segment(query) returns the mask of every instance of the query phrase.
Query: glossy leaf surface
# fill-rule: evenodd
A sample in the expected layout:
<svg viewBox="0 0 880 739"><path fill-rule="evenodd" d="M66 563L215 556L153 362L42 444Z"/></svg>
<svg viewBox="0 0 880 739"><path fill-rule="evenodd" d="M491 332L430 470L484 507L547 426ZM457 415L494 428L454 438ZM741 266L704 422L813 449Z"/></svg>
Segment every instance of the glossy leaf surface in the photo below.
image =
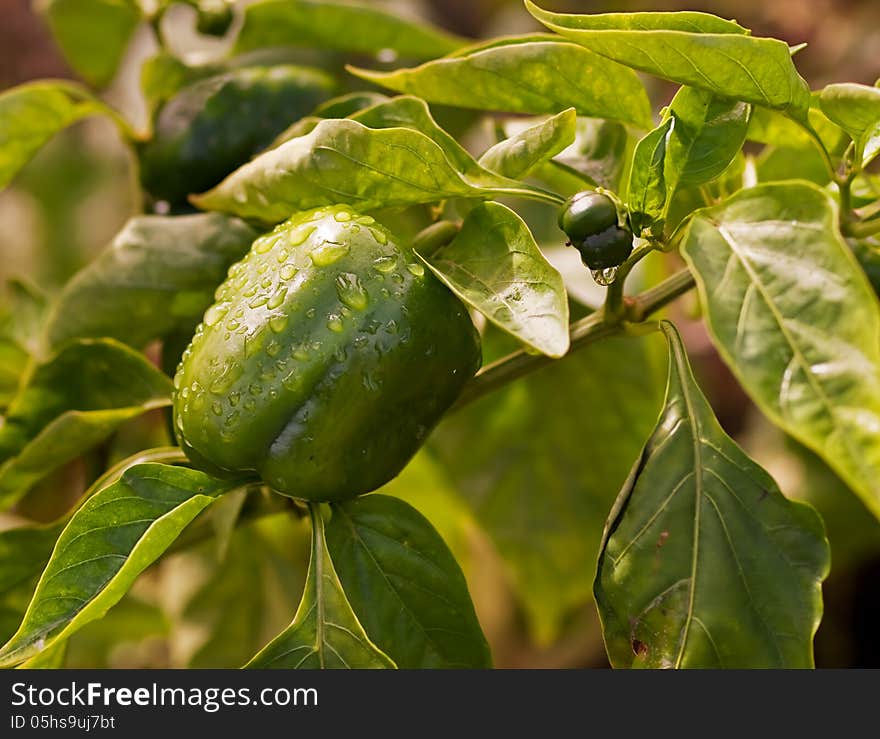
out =
<svg viewBox="0 0 880 739"><path fill-rule="evenodd" d="M196 471L156 464L144 464L128 469L120 480L94 495L76 512L61 534L18 631L0 650L0 666L15 665L68 637L85 624L101 617L122 598L139 574L158 558L192 519L231 485Z"/></svg>
<svg viewBox="0 0 880 739"><path fill-rule="evenodd" d="M468 213L458 234L453 241L425 259L426 264L453 292L499 327L533 348L550 356L557 357L564 355L569 348L568 301L562 277L541 253L527 225L516 213L500 203L488 202L476 207Z"/></svg>
<svg viewBox="0 0 880 739"><path fill-rule="evenodd" d="M837 230L836 206L826 192L806 182L765 184L741 191L723 203L697 212L682 236L682 251L695 274L710 333L723 358L761 409L782 428L818 453L861 497L874 514L880 516L880 306L864 274Z"/></svg>
<svg viewBox="0 0 880 739"><path fill-rule="evenodd" d="M779 668L812 667L812 639L822 614L821 582L829 570L829 551L821 519L811 507L785 499L773 479L724 433L692 375L680 338L671 323L662 324L671 351L666 403L656 427L621 492L609 520L600 556L595 591L610 660L614 667L721 668Z"/></svg>

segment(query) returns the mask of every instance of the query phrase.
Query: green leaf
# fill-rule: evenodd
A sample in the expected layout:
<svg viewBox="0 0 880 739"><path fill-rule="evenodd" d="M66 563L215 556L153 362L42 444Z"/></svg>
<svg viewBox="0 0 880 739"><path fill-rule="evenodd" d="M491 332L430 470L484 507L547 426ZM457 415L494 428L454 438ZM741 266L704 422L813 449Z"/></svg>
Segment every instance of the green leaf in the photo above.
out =
<svg viewBox="0 0 880 739"><path fill-rule="evenodd" d="M433 117L427 104L421 99L411 96L399 96L357 111L349 116L349 120L354 120L371 129L409 128L420 132L435 142L443 151L451 163L458 171L478 179L486 173L467 150L453 137L439 126Z"/></svg>
<svg viewBox="0 0 880 739"><path fill-rule="evenodd" d="M137 597L130 592L99 621L90 622L68 640L55 643L67 645L65 667L71 669L146 668L161 666L150 661L155 659L157 650L149 648L159 640L167 640L170 635L171 625L168 618L159 606Z"/></svg>
<svg viewBox="0 0 880 739"><path fill-rule="evenodd" d="M819 95L819 102L822 110L829 119L841 127L855 140L859 140L874 130L880 121L880 89L854 83L839 83L826 86Z"/></svg>
<svg viewBox="0 0 880 739"><path fill-rule="evenodd" d="M781 146L774 146L765 148L754 161L754 169L757 182L769 182L796 179L815 183L820 186L826 186L831 180L832 174L829 170L826 161L817 149Z"/></svg>
<svg viewBox="0 0 880 739"><path fill-rule="evenodd" d="M401 669L484 668L491 666L489 649L478 622L462 572L440 535L422 515L407 503L387 495L372 494L332 507L332 517L326 525L327 546L348 599L370 637Z"/></svg>
<svg viewBox="0 0 880 739"><path fill-rule="evenodd" d="M246 254L258 233L242 221L217 214L199 214L184 216L137 216L129 220L107 249L72 278L61 292L50 314L46 330L50 346L57 347L69 339L83 337L112 337L139 349L151 340L163 337L180 326L192 326L213 302L215 289L225 278L227 269Z"/></svg>
<svg viewBox="0 0 880 739"><path fill-rule="evenodd" d="M631 147L630 138L625 126L617 122L591 118L578 118L576 129L576 136L574 144L562 152L551 165L559 164L573 169L587 178L594 186L599 186L618 192Z"/></svg>
<svg viewBox="0 0 880 739"><path fill-rule="evenodd" d="M189 66L167 51L161 51L145 61L141 68L140 79L141 89L144 95L148 112L152 115L166 102L185 87L200 80L222 73L224 69L218 65L209 65Z"/></svg>
<svg viewBox="0 0 880 739"><path fill-rule="evenodd" d="M815 139L802 124L787 117L781 113L755 105L750 116L747 139L770 145L818 150ZM808 116L808 122L831 155L841 155L850 140L837 125L829 120L825 114L818 108L818 97L814 96Z"/></svg>
<svg viewBox="0 0 880 739"><path fill-rule="evenodd" d="M0 650L0 666L15 665L67 638L87 623L100 618L121 599L140 573L156 560L196 516L234 483L220 481L196 471L157 464L142 464L129 469L120 480L91 497L74 515L61 534L18 631Z"/></svg>
<svg viewBox="0 0 880 739"><path fill-rule="evenodd" d="M587 15L564 14L547 11L526 0L527 9L536 19L555 32L587 47L593 52L638 70L681 84L699 88L723 97L786 111L795 117L804 118L810 105L810 89L795 69L788 44L776 39L751 37L746 30L734 23L703 13L646 13Z"/></svg>
<svg viewBox="0 0 880 739"><path fill-rule="evenodd" d="M21 280L14 279L7 282L3 301L0 305L0 409L5 409L15 396L32 357L41 351L42 328L47 306L46 296L34 286Z"/></svg>
<svg viewBox="0 0 880 739"><path fill-rule="evenodd" d="M446 58L428 62L416 68L382 72L349 67L349 71L366 80L395 91L412 94L431 102L463 107L514 113L555 114L572 107L581 115L617 120L647 129L651 127L650 103L642 83L632 71L576 45L552 39L531 36L478 45Z"/></svg>
<svg viewBox="0 0 880 739"><path fill-rule="evenodd" d="M372 129L350 119L321 120L309 134L289 141L260 155L231 174L215 188L190 200L200 208L225 212L270 223L282 221L293 212L331 204L346 203L359 210L365 210L433 202L452 197L483 198L504 195L523 195L556 202L557 197L481 169L470 175L457 170L447 154L436 142L421 132L406 128Z"/></svg>
<svg viewBox="0 0 880 739"><path fill-rule="evenodd" d="M639 141L634 150L629 182L627 189L627 201L630 211L630 218L634 231L639 234L648 229L661 220L668 206L669 189L665 177L666 167L665 163L670 135L674 124L674 119L670 117Z"/></svg>
<svg viewBox="0 0 880 739"><path fill-rule="evenodd" d="M595 344L493 393L445 419L432 436L428 446L501 555L512 584L521 599L527 621L537 641L544 644L554 639L573 609L591 601L593 573L589 564L595 561L607 513L654 422L662 400L661 344L656 337L611 338ZM483 347L490 358L510 350L511 341L499 345L499 332L486 332Z"/></svg>
<svg viewBox="0 0 880 739"><path fill-rule="evenodd" d="M666 402L659 421L622 490L609 519L599 560L595 589L608 654L613 667L722 668L803 668L813 666L812 641L822 613L821 582L828 573L830 555L822 521L811 507L785 499L773 479L725 434L693 377L680 338L671 323L661 323L669 344L670 364Z"/></svg>
<svg viewBox="0 0 880 739"><path fill-rule="evenodd" d="M486 169L511 178L518 179L526 176L540 164L552 158L574 143L576 134L577 118L575 110L571 108L535 125L529 127L492 146L479 158L479 164Z"/></svg>
<svg viewBox="0 0 880 739"><path fill-rule="evenodd" d="M457 236L447 245L423 259L437 277L467 304L479 311L500 328L531 347L551 357L562 357L569 349L568 304L563 278L542 254L525 222L514 212L500 203L488 202L477 206L468 213Z"/></svg>
<svg viewBox="0 0 880 739"><path fill-rule="evenodd" d="M349 117L361 110L372 107L384 102L388 102L389 98L384 94L372 91L356 91L333 98L317 106L311 115L320 118L342 118Z"/></svg>
<svg viewBox="0 0 880 739"><path fill-rule="evenodd" d="M858 493L872 512L880 518L880 307L862 270L838 232L836 206L828 194L813 184L794 182L761 185L742 191L717 206L698 211L681 236L683 255L694 271L711 335L721 354L748 393L773 422L820 455Z"/></svg>
<svg viewBox="0 0 880 739"><path fill-rule="evenodd" d="M284 514L238 527L232 537L228 554L218 563L214 542L210 542L195 555L203 575L203 583L187 603L182 614L181 629L195 630L206 636L186 662L187 668L238 668L288 624L302 593L307 569L310 533L306 521ZM222 497L211 510L211 516L234 493ZM183 572L194 569L194 562L184 562Z"/></svg>
<svg viewBox="0 0 880 739"><path fill-rule="evenodd" d="M91 116L108 113L108 109L78 85L61 81L42 81L25 84L0 93L0 189L6 187L19 171L49 139L63 129L78 121Z"/></svg>
<svg viewBox="0 0 880 739"><path fill-rule="evenodd" d="M464 39L419 21L406 19L386 11L364 5L354 5L337 2L300 0L268 0L250 5L245 9L244 22L235 46L235 53L268 47L289 45L308 46L339 51L375 54L389 50L401 56L417 59L428 59L448 54L466 43Z"/></svg>
<svg viewBox="0 0 880 739"><path fill-rule="evenodd" d="M15 502L38 480L108 437L120 424L149 410L170 405L171 381L138 353L112 340L82 340L65 345L56 355L35 367L12 402L0 430L0 505L5 507Z"/></svg>
<svg viewBox="0 0 880 739"><path fill-rule="evenodd" d="M880 297L880 237L876 236L860 239L851 239L847 241L849 245L865 273L876 294Z"/></svg>
<svg viewBox="0 0 880 739"><path fill-rule="evenodd" d="M44 0L40 7L46 16L50 28L69 64L84 80L93 86L103 87L112 80L127 49L130 40L142 17L140 6L136 0Z"/></svg>
<svg viewBox="0 0 880 739"><path fill-rule="evenodd" d="M668 200L672 197L677 188L704 184L718 177L731 163L742 147L745 140L751 109L750 105L738 101L720 98L711 93L691 87L682 87L672 100L668 115L674 120L668 138L664 169Z"/></svg>
<svg viewBox="0 0 880 739"><path fill-rule="evenodd" d="M323 518L317 506L311 505L310 510L312 525L312 552L303 598L291 625L255 656L245 667L262 669L396 668L395 663L370 640L351 605L335 568L328 546Z"/></svg>
<svg viewBox="0 0 880 739"><path fill-rule="evenodd" d="M30 599L40 575L49 560L56 541L63 527L63 522L44 525L31 525L0 531L0 642L4 642L15 632Z"/></svg>

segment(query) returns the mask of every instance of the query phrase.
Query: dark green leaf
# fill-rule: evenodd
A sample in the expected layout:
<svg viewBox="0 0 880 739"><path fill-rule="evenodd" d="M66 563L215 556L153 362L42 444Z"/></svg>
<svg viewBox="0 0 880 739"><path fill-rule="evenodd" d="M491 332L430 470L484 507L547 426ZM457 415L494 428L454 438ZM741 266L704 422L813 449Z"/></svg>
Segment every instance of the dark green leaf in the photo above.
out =
<svg viewBox="0 0 880 739"><path fill-rule="evenodd" d="M875 236L861 239L852 239L848 242L852 250L869 280L876 294L880 297L880 237Z"/></svg>
<svg viewBox="0 0 880 739"><path fill-rule="evenodd" d="M157 605L134 596L131 591L99 621L90 622L69 639L55 644L65 644L67 648L65 667L69 669L144 668L163 666L162 664L132 662L132 655L164 656L164 650L143 649L157 642L164 647L162 640L169 638L171 625L167 616Z"/></svg>
<svg viewBox="0 0 880 739"><path fill-rule="evenodd" d="M0 505L13 504L35 482L109 436L120 424L149 410L170 404L171 381L138 353L112 340L83 340L68 344L46 362L35 367L12 402L0 430Z"/></svg>
<svg viewBox="0 0 880 739"><path fill-rule="evenodd" d="M479 162L482 167L507 177L518 179L526 176L540 164L560 153L575 141L577 118L575 109L569 109L535 125L528 127L491 147L480 157Z"/></svg>
<svg viewBox="0 0 880 739"><path fill-rule="evenodd" d="M332 517L326 525L327 547L350 604L373 641L402 669L425 668L487 668L491 662L488 646L478 623L463 575L449 549L428 521L410 505L396 498L374 494L332 507Z"/></svg>
<svg viewBox="0 0 880 739"><path fill-rule="evenodd" d="M81 271L64 287L48 319L47 334L50 344L56 347L74 337L112 337L139 349L152 339L163 337L181 325L192 325L213 302L215 288L222 282L230 265L244 256L258 233L242 221L217 214L199 214L187 216L136 216L127 223L107 249Z"/></svg>
<svg viewBox="0 0 880 739"><path fill-rule="evenodd" d="M514 113L555 114L573 106L579 115L617 120L643 128L651 127L650 104L643 85L636 75L626 68L573 44L559 41L552 38L512 37L500 42L475 46L443 59L428 62L416 68L382 72L351 68L352 73L369 81L395 91L415 95L433 103Z"/></svg>
<svg viewBox="0 0 880 739"><path fill-rule="evenodd" d="M574 15L549 12L526 0L528 11L548 28L587 47L593 52L633 68L671 81L705 90L719 96L786 111L795 117L804 118L810 105L810 89L795 69L788 44L776 39L750 37L746 30L734 23L703 13L647 13L588 15Z"/></svg>
<svg viewBox="0 0 880 739"><path fill-rule="evenodd" d="M63 129L80 120L92 116L107 113L108 109L84 89L72 83L59 81L43 81L25 84L0 93L0 189L6 187L19 171L49 139Z"/></svg>
<svg viewBox="0 0 880 739"><path fill-rule="evenodd" d="M626 128L618 122L592 118L579 118L577 122L575 142L550 164L551 167L558 164L575 170L587 179L594 186L600 186L613 191L618 191L630 151L631 141Z"/></svg>
<svg viewBox="0 0 880 739"><path fill-rule="evenodd" d="M562 277L542 254L525 222L514 212L500 203L488 202L477 206L468 213L458 234L453 241L425 259L426 263L437 276L442 281L466 303L482 313L497 326L531 347L552 357L560 357L569 350L568 314L567 297Z"/></svg>
<svg viewBox="0 0 880 739"><path fill-rule="evenodd" d="M651 228L655 223L661 220L668 206L668 189L665 177L666 159L670 134L674 124L673 118L667 118L663 123L638 142L634 151L627 192L627 201L630 211L631 223L636 234Z"/></svg>
<svg viewBox="0 0 880 739"><path fill-rule="evenodd" d="M711 93L691 87L682 87L672 100L668 114L674 121L668 137L664 176L667 188L667 197L671 198L677 188L704 184L718 177L729 165L740 150L745 140L751 109L750 105L733 100L720 98Z"/></svg>
<svg viewBox="0 0 880 739"><path fill-rule="evenodd" d="M219 74L224 70L218 65L189 66L167 51L162 51L146 60L141 68L140 82L147 106L148 111L152 114L185 87L202 79Z"/></svg>
<svg viewBox="0 0 880 739"><path fill-rule="evenodd" d="M156 464L144 464L129 469L120 480L91 497L74 515L61 534L18 631L0 650L0 666L16 665L67 638L88 622L100 618L123 597L139 574L158 558L193 518L231 485L196 471Z"/></svg>
<svg viewBox="0 0 880 739"><path fill-rule="evenodd" d="M142 16L138 0L46 0L39 5L46 15L51 30L69 64L88 84L102 88L112 80L128 46L130 40Z"/></svg>
<svg viewBox="0 0 880 739"><path fill-rule="evenodd" d="M590 564L595 561L607 513L655 420L662 398L661 343L654 337L641 339L615 338L602 341L482 399L445 420L431 437L430 448L500 553L536 639L543 644L552 640L573 609L590 601L593 575ZM484 335L484 347L489 357L510 349L510 341L499 347L497 332Z"/></svg>
<svg viewBox="0 0 880 739"><path fill-rule="evenodd" d="M310 509L313 529L311 559L303 598L291 625L255 656L245 667L251 668L268 669L396 668L395 663L370 640L352 607L337 573L327 545L324 520L314 504Z"/></svg>
<svg viewBox="0 0 880 739"><path fill-rule="evenodd" d="M310 535L307 522L285 515L260 521L258 525L239 526L232 537L228 554L218 563L214 543L210 541L198 558L205 580L187 603L182 615L182 629L196 629L206 637L187 661L187 666L193 668L237 668L245 662L287 625L302 593L307 568ZM211 516L225 502L231 493L220 499L211 510ZM273 541L276 533L280 541Z"/></svg>
<svg viewBox="0 0 880 739"><path fill-rule="evenodd" d="M692 375L681 340L672 324L661 324L669 343L670 365L666 402L656 427L621 492L608 523L599 560L595 591L610 660L614 667L723 668L800 668L813 666L812 640L822 614L821 583L829 569L829 551L822 521L811 507L785 499L774 480L724 433Z"/></svg>
<svg viewBox="0 0 880 739"><path fill-rule="evenodd" d="M248 6L245 11L244 23L235 46L236 53L267 47L288 45L313 46L324 49L373 54L390 50L401 56L417 59L428 59L448 54L464 44L465 40L419 21L406 19L373 7L336 2L301 0L266 0Z"/></svg>
<svg viewBox="0 0 880 739"><path fill-rule="evenodd" d="M191 198L198 207L226 212L271 223L286 219L293 212L329 204L346 203L359 210L365 210L432 202L452 197L486 198L503 195L525 195L555 202L556 198L543 192L484 170L466 174L456 169L446 152L433 140L419 131L403 128L374 130L350 119L321 120L309 134L289 141L259 156L233 173L211 191Z"/></svg>
<svg viewBox="0 0 880 739"><path fill-rule="evenodd" d="M836 205L825 191L809 183L790 182L762 185L744 190L721 204L697 212L682 235L683 255L694 270L710 333L721 354L749 394L772 421L819 454L862 497L866 505L880 518L880 307L867 279L837 230Z"/></svg>

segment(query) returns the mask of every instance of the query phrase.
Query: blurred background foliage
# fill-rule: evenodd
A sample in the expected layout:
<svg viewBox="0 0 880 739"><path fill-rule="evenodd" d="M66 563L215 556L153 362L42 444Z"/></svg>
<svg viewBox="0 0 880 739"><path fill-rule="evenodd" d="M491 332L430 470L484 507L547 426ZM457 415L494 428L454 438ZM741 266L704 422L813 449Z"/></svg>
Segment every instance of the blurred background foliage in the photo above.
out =
<svg viewBox="0 0 880 739"><path fill-rule="evenodd" d="M595 559L604 518L659 411L665 377L665 353L661 342L618 339L592 348L494 394L442 424L423 453L384 491L405 498L431 519L461 562L498 667L604 667L607 663L591 595ZM249 518L254 501L230 499L216 509L175 552L142 576L134 590L106 618L87 627L69 643L66 664L72 667L237 667L290 621L299 599L307 562L307 523L287 513ZM110 241L128 217L140 209L131 157L109 122L97 117L75 125L51 141L0 196L0 283L8 285L0 299L0 325L12 325L26 343L45 301ZM826 667L880 667L880 525L820 460L770 425L751 404L709 344L692 297L686 297L673 309L698 374L722 424L774 476L787 496L811 501L825 518L832 546L832 573L825 585L825 616L816 639L816 664ZM622 2L555 1L547 5L570 12L698 9L737 20L757 34L809 45L797 55L798 68L814 89L834 80L874 84L880 57L880 4L875 0L634 0ZM128 424L99 450L49 476L0 525L4 529L28 520L50 522L66 510L105 467L137 450L169 443L166 417L157 411ZM29 0L4 0L0 39L0 90L40 77L75 78ZM402 0L382 4L473 38L538 30L519 0ZM575 257L562 250L553 215L543 206L517 204L565 277L578 312L596 302L597 290ZM122 68L103 96L138 124L147 117L138 89L140 65L157 50L153 34L144 26L137 31ZM225 52L229 41L197 35L192 8L178 6L163 20L171 48L194 62ZM0 642L13 631L36 574L0 598ZM487 330L485 341L488 360L512 349L503 337ZM438 110L442 123L454 129L468 127L473 117ZM646 79L656 108L668 102L671 87ZM478 150L489 140L490 128L476 126L465 139ZM310 52L303 58L339 72L341 59ZM658 256L641 271L643 281L671 267ZM0 344L0 393L5 362L15 362ZM348 77L352 90L362 85Z"/></svg>

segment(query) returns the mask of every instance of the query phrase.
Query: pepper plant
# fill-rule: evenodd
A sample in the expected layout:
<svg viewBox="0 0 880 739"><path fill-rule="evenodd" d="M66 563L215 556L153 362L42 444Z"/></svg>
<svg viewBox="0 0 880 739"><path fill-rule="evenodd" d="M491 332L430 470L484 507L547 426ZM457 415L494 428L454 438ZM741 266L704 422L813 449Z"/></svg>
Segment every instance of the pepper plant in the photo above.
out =
<svg viewBox="0 0 880 739"><path fill-rule="evenodd" d="M22 525L0 532L0 596L8 627L0 665L60 666L91 622L112 615L169 555L214 539L224 556L216 580L239 567L244 585L200 610L215 631L204 650L231 648L240 637L222 632L227 613L263 585L280 543L262 544L253 523L271 518L294 522L308 535L308 565L298 606L278 633L258 635L248 656L206 661L231 667L485 668L492 660L459 563L450 519L460 511L493 542L537 635L552 635L566 612L594 598L610 663L615 667L810 667L830 559L823 520L811 506L786 497L772 477L725 433L695 377L668 306L691 290L714 347L765 418L822 458L874 516L880 516L880 176L870 166L880 150L880 87L843 82L812 91L795 66L797 48L697 11L567 15L524 3L545 32L473 42L365 4L263 0L238 11L223 3L193 0L199 31L228 38L228 55L198 66L165 44L167 2L47 0L45 15L72 67L93 87L55 79L28 83L0 94L0 185L6 186L49 138L84 117L107 115L131 150L144 205L102 253L47 299L18 284L3 329L0 503L13 509L73 459L103 460L80 497L56 523ZM142 131L96 94L114 75L134 29L150 24L161 46L140 71L150 124ZM135 419L151 412L167 417L166 443L108 465L106 450ZM602 293L598 306L569 295L571 259L562 274L546 255L566 250ZM435 475L456 499L419 497L418 476ZM656 114L647 91L660 79L678 87Z"/></svg>

